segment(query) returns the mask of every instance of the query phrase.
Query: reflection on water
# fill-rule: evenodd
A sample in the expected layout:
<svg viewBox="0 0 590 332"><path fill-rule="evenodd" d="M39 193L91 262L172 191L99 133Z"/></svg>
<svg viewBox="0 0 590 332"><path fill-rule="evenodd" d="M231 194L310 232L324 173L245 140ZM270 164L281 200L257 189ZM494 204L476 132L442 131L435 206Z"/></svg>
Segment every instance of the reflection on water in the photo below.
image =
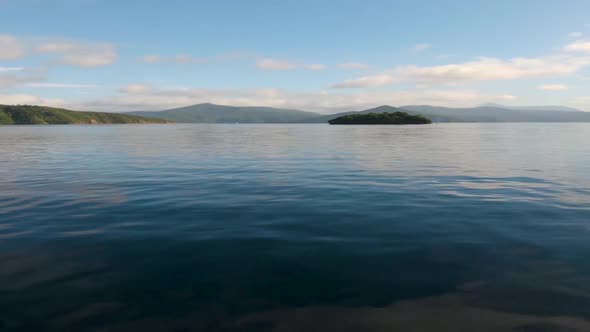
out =
<svg viewBox="0 0 590 332"><path fill-rule="evenodd" d="M324 125L214 125L5 127L0 129L0 331L66 330L71 331L513 331L590 331L590 154L583 143L590 139L590 126L581 124L439 124L431 126L383 127L378 126L332 127Z"/></svg>

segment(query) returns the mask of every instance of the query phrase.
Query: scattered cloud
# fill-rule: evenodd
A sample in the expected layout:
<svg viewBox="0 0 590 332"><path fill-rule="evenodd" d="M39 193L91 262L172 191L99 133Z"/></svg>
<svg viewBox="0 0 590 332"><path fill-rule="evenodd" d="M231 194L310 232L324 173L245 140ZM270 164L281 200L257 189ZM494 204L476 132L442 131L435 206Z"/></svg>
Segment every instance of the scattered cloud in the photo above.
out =
<svg viewBox="0 0 590 332"><path fill-rule="evenodd" d="M249 58L253 58L255 56L253 54L242 52L235 52L233 53L227 53L215 56L209 57L196 57L191 55L185 54L179 54L170 56L156 55L147 55L140 58L141 62L149 64L203 64L216 62L230 60L237 60Z"/></svg>
<svg viewBox="0 0 590 332"><path fill-rule="evenodd" d="M4 34L0 34L0 60L11 60L18 59L24 57L25 53L25 45L14 36Z"/></svg>
<svg viewBox="0 0 590 332"><path fill-rule="evenodd" d="M480 58L474 61L462 63L428 67L408 66L395 69L394 74L421 82L437 82L441 83L448 82L498 80L508 80L537 77L567 75L572 73L585 66L590 65L590 58L578 58L563 56L556 56L554 57L524 58L514 58L509 60L505 60L494 58Z"/></svg>
<svg viewBox="0 0 590 332"><path fill-rule="evenodd" d="M386 85L391 84L397 82L397 81L392 75L384 74L381 75L377 75L362 77L354 79L346 80L340 83L335 84L330 87L335 88L342 89L349 88L366 88L370 87Z"/></svg>
<svg viewBox="0 0 590 332"><path fill-rule="evenodd" d="M44 54L48 54L58 57L58 62L74 66L83 67L95 67L109 65L115 62L117 58L117 54L114 45L106 43L85 42L51 38L38 39L30 38L18 38L14 36L5 34L0 34L0 60L10 60L19 59L25 57L29 51L33 50L37 53Z"/></svg>
<svg viewBox="0 0 590 332"><path fill-rule="evenodd" d="M24 67L0 67L0 72L8 72L12 71L12 72L16 71L20 71L24 70Z"/></svg>
<svg viewBox="0 0 590 332"><path fill-rule="evenodd" d="M283 71L297 69L304 69L316 71L327 69L327 65L315 63L313 64L306 64L287 60L283 60L270 58L263 58L256 61L256 67L263 70L276 71Z"/></svg>
<svg viewBox="0 0 590 332"><path fill-rule="evenodd" d="M574 107L590 112L590 97L577 97L573 99L571 103Z"/></svg>
<svg viewBox="0 0 590 332"><path fill-rule="evenodd" d="M24 86L36 88L64 88L83 89L87 89L96 88L100 87L98 85L86 84L81 84L61 83L29 83Z"/></svg>
<svg viewBox="0 0 590 332"><path fill-rule="evenodd" d="M158 63L162 61L163 57L158 55L148 55L141 57L141 59L142 62L151 64Z"/></svg>
<svg viewBox="0 0 590 332"><path fill-rule="evenodd" d="M538 86L539 91L540 90L549 91L564 91L568 90L568 86L563 84L547 84Z"/></svg>
<svg viewBox="0 0 590 332"><path fill-rule="evenodd" d="M117 54L113 45L108 43L93 43L69 41L47 41L36 46L36 51L40 53L56 55L61 63L84 68L96 67L109 65L115 62L117 58Z"/></svg>
<svg viewBox="0 0 590 332"><path fill-rule="evenodd" d="M81 103L68 105L69 108L85 110L97 110L110 111L159 110L207 102L219 104L251 106L265 106L291 108L329 113L352 110L359 110L384 104L396 105L417 104L432 104L446 106L472 106L487 102L506 102L513 101L516 97L509 94L488 94L475 91L446 89L437 90L419 89L413 89L394 91L367 91L344 94L327 91L305 92L295 92L272 88L260 89L210 89L188 88L159 88L143 84L132 84L120 89L118 94L110 97Z"/></svg>
<svg viewBox="0 0 590 332"><path fill-rule="evenodd" d="M37 82L43 82L45 79L45 72L38 70L28 70L22 69L20 70L16 70L0 71L0 89L11 88Z"/></svg>
<svg viewBox="0 0 590 332"><path fill-rule="evenodd" d="M344 63L338 64L338 67L342 69L352 70L361 69L367 69L371 67L368 64L356 62L348 62Z"/></svg>
<svg viewBox="0 0 590 332"><path fill-rule="evenodd" d="M41 105L46 106L61 107L65 104L64 100L60 99L45 98L33 95L25 94L0 94L0 104L13 105Z"/></svg>
<svg viewBox="0 0 590 332"><path fill-rule="evenodd" d="M590 41L584 41L580 40L570 44L565 47L566 51L573 52L589 52L590 54Z"/></svg>
<svg viewBox="0 0 590 332"><path fill-rule="evenodd" d="M145 84L130 84L125 86L120 89L120 92L131 94L136 94L147 93L151 91L152 91L152 89L151 85Z"/></svg>
<svg viewBox="0 0 590 332"><path fill-rule="evenodd" d="M505 102L517 98L509 94L489 94L458 87L459 84L481 81L493 81L559 77L575 74L585 67L590 66L590 41L583 39L584 33L573 32L568 35L573 39L558 54L534 57L498 58L482 57L463 62L446 60L454 63L430 66L408 65L398 66L369 75L364 72L331 86L335 89L380 87L398 83L410 83L403 86L415 86L404 90L386 91L382 89L344 92L332 90L302 93L271 88L263 89L224 90L187 88L160 88L145 84L132 84L122 87L111 98L68 104L73 108L113 111L124 110L155 110L206 102L237 105L263 105L320 111L326 113L343 110L356 110L383 104L399 105L416 103L449 106L470 106L488 102ZM118 56L114 44L66 40L53 38L37 39L25 39L0 34L0 60L20 59L31 52L46 55L55 62L83 68L106 66L115 62ZM247 59L254 62L257 68L270 71L305 70L321 71L327 68L326 64L260 57L254 54L230 53L208 57L199 57L186 54L166 55L153 54L140 57L141 62L151 64L204 64L233 59ZM18 87L36 88L89 89L100 87L92 84L46 82L46 72L42 70L30 70L27 64L27 68L16 66L0 66L0 90ZM26 94L0 94L0 103L20 104L24 103L63 106L64 100L47 98ZM360 62L345 62L333 66L345 70L368 70L371 66ZM541 91L568 91L568 86L563 84L544 84L536 86ZM581 96L571 102L581 108L590 108L590 98ZM430 49L431 44L421 43L413 46L413 50L418 52Z"/></svg>
<svg viewBox="0 0 590 332"><path fill-rule="evenodd" d="M416 44L413 46L413 50L419 52L427 50L431 48L432 46L431 44L425 43L418 43L420 44Z"/></svg>
<svg viewBox="0 0 590 332"><path fill-rule="evenodd" d="M437 54L435 58L441 60L446 60L452 58L456 56L455 54L439 54L438 56Z"/></svg>
<svg viewBox="0 0 590 332"><path fill-rule="evenodd" d="M304 65L304 68L311 70L322 70L326 69L326 65L320 64L307 64L309 65Z"/></svg>
<svg viewBox="0 0 590 332"><path fill-rule="evenodd" d="M294 69L298 66L293 62L285 60L281 60L269 58L264 58L257 61L256 65L259 69L268 70L280 71L281 70L289 70Z"/></svg>
<svg viewBox="0 0 590 332"><path fill-rule="evenodd" d="M142 62L152 64L159 63L183 64L199 64L206 63L210 62L211 59L194 57L190 55L183 54L179 54L174 56L169 56L149 55L142 57Z"/></svg>
<svg viewBox="0 0 590 332"><path fill-rule="evenodd" d="M590 65L590 57L580 57L565 55L558 55L534 58L514 58L507 60L483 57L472 61L461 63L436 66L419 66L413 65L396 67L375 75L351 79L333 85L332 88L365 88L386 85L401 82L448 84L452 84L475 81L512 80L518 79L542 77L559 76L571 74L586 66Z"/></svg>

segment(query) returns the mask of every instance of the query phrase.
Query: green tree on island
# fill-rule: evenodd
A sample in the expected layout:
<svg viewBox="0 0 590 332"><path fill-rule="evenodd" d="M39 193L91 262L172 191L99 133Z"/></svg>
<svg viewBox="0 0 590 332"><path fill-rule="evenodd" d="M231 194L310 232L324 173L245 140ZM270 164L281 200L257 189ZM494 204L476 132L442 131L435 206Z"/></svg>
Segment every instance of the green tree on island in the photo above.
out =
<svg viewBox="0 0 590 332"><path fill-rule="evenodd" d="M391 125L420 124L429 124L433 122L431 120L421 115L411 115L405 112L398 111L391 113L379 113L357 114L347 115L329 121L329 124L334 125L352 125L356 124L373 125L378 125L382 124Z"/></svg>

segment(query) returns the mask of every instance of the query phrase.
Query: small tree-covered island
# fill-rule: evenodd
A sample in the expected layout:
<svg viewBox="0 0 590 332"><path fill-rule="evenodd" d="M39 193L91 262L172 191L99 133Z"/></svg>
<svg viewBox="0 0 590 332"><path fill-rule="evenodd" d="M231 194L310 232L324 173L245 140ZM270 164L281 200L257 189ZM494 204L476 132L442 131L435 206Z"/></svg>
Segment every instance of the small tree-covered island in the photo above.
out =
<svg viewBox="0 0 590 332"><path fill-rule="evenodd" d="M379 113L355 114L347 115L330 120L328 124L335 125L397 125L420 124L432 124L431 120L421 115L411 115L405 112L398 111L391 113Z"/></svg>

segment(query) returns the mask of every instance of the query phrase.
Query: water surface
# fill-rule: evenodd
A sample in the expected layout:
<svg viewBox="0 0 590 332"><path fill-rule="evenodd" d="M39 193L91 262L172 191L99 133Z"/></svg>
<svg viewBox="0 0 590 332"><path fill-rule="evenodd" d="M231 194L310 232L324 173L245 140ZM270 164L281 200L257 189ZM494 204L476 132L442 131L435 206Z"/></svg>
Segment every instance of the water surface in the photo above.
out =
<svg viewBox="0 0 590 332"><path fill-rule="evenodd" d="M590 181L590 124L443 124L417 126L236 125L0 126L0 330L5 331L327 331L331 330L412 331L590 331Z"/></svg>

